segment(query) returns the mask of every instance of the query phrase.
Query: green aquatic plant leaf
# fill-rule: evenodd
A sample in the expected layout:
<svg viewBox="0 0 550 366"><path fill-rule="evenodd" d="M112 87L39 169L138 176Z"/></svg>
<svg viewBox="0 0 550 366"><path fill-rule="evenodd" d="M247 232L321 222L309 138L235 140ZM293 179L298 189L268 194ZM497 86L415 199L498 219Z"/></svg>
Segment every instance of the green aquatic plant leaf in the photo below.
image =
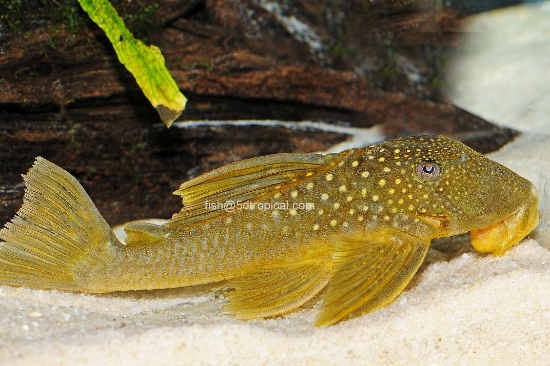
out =
<svg viewBox="0 0 550 366"><path fill-rule="evenodd" d="M132 33L127 29L124 23L108 0L78 0L81 6L95 23L103 30L112 44L121 63L129 70L144 93L159 114L163 122L169 127L172 123L181 113L185 107L187 100L181 92L166 67L164 58L160 50L154 45L148 46L133 37Z"/></svg>

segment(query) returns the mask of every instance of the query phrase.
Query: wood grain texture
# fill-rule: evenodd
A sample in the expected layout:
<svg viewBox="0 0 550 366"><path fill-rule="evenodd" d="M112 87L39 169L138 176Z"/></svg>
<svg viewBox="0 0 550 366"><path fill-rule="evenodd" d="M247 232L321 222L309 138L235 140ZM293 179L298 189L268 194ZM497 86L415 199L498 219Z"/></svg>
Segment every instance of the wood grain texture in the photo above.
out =
<svg viewBox="0 0 550 366"><path fill-rule="evenodd" d="M441 133L460 139L482 152L494 150L515 136L516 132L498 128L477 117L444 102L440 90L445 51L454 46L461 22L450 12L436 12L404 2L403 7L373 8L360 1L344 2L295 0L275 11L264 1L191 1L171 0L162 3L148 20L155 23L144 34L148 42L159 46L178 85L189 101L180 120L274 119L291 121L316 120L362 128L381 124L389 137L426 133ZM269 153L319 151L350 138L342 133L269 126L224 126L166 130L130 75L118 61L106 38L91 22L85 22L75 34L66 29L41 26L0 38L0 173L0 224L8 221L20 206L23 190L20 174L25 173L38 154L63 167L79 179L109 223L114 224L145 217L168 217L179 210L181 202L170 194L185 180L228 162ZM287 22L292 18L298 20L314 34L320 46L294 32Z"/></svg>

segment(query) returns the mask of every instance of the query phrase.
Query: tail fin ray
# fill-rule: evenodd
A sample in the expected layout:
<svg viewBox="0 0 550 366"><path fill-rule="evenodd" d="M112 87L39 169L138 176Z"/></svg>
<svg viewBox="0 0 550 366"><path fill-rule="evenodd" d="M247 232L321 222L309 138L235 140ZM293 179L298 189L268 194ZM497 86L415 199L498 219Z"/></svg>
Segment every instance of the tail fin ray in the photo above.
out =
<svg viewBox="0 0 550 366"><path fill-rule="evenodd" d="M92 246L107 243L112 239L112 233L110 228L77 180L67 172L45 159L38 157L33 166L24 177L26 187L23 205L16 215L0 232L0 238L7 242L0 246L0 283L3 284L73 290L84 290L75 282L73 269L78 261Z"/></svg>

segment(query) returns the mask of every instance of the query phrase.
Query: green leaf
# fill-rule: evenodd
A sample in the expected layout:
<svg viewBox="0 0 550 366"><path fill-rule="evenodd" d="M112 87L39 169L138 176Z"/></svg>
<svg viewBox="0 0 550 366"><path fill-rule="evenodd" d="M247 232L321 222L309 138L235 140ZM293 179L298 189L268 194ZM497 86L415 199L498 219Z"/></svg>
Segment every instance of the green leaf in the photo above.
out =
<svg viewBox="0 0 550 366"><path fill-rule="evenodd" d="M181 113L185 107L187 100L181 92L166 67L164 57L156 46L147 46L133 36L108 0L79 0L80 4L90 17L105 33L112 44L120 61L133 75L136 81L146 96L159 114L163 122L169 127L172 123Z"/></svg>

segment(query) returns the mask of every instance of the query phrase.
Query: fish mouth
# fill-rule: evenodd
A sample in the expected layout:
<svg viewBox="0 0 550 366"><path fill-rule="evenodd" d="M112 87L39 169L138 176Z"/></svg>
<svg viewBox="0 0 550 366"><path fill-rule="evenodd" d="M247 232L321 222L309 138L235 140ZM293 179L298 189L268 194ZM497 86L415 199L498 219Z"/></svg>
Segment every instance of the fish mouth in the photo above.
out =
<svg viewBox="0 0 550 366"><path fill-rule="evenodd" d="M538 225L539 215L537 207L538 200L535 194L534 200L521 206L514 212L500 221L489 226L471 231L471 244L478 252L489 252L495 255L499 256L503 254L512 246L516 244L526 236Z"/></svg>

